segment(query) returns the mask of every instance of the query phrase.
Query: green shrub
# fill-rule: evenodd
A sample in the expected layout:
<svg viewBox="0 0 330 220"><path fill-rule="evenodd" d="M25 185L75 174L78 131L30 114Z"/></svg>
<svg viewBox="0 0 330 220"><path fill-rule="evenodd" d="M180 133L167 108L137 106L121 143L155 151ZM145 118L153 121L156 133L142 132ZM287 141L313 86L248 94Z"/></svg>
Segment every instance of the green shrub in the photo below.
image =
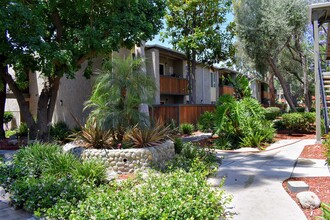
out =
<svg viewBox="0 0 330 220"><path fill-rule="evenodd" d="M303 113L304 111L305 113L305 107L298 107L300 106L296 107L297 112Z"/></svg>
<svg viewBox="0 0 330 220"><path fill-rule="evenodd" d="M286 127L282 119L277 119L273 121L274 127L275 128L278 130L284 130Z"/></svg>
<svg viewBox="0 0 330 220"><path fill-rule="evenodd" d="M51 127L50 134L54 140L61 142L65 142L71 133L69 128L65 122L57 122Z"/></svg>
<svg viewBox="0 0 330 220"><path fill-rule="evenodd" d="M322 218L325 220L329 220L330 218L330 204L322 203L321 202L321 207L322 213L323 211Z"/></svg>
<svg viewBox="0 0 330 220"><path fill-rule="evenodd" d="M210 130L213 134L214 130L214 113L206 111L199 117L197 126L198 130L205 132L210 132Z"/></svg>
<svg viewBox="0 0 330 220"><path fill-rule="evenodd" d="M280 108L276 107L267 107L269 108L265 108L265 118L268 120L273 120L280 115L281 111Z"/></svg>
<svg viewBox="0 0 330 220"><path fill-rule="evenodd" d="M194 130L194 125L192 124L186 123L184 123L180 125L180 132L184 134L191 135Z"/></svg>
<svg viewBox="0 0 330 220"><path fill-rule="evenodd" d="M173 172L164 174L149 172L148 180L142 184L140 179L133 180L132 182L127 182L121 185L115 185L112 187L106 186L95 189L93 193L89 193L88 197L74 205L66 203L60 203L53 208L47 211L48 217L55 219L152 219L216 219L225 215L224 207L230 200L226 198L223 190L214 191L205 181L205 177L203 173L193 172L187 172L181 169L179 169ZM196 162L193 166L197 169L201 164ZM69 216L64 216L60 213L69 213Z"/></svg>
<svg viewBox="0 0 330 220"><path fill-rule="evenodd" d="M27 136L29 132L29 131L28 127L26 123L21 123L17 130L17 134L20 136Z"/></svg>
<svg viewBox="0 0 330 220"><path fill-rule="evenodd" d="M258 147L263 143L272 141L275 131L272 124L265 119L265 111L264 109L257 100L250 98L244 98L241 100L235 100L233 97L226 95L220 97L215 112L215 118L216 134L218 134L220 140L216 142L217 148L224 149L235 149L241 146L253 146Z"/></svg>
<svg viewBox="0 0 330 220"><path fill-rule="evenodd" d="M35 211L39 209L47 209L52 207L58 200L62 199L73 203L84 198L87 190L77 180L73 179L69 176L65 176L58 178L52 175L44 175L43 178L29 177L19 179L15 182L11 188L12 199L14 207L23 208L30 212Z"/></svg>
<svg viewBox="0 0 330 220"><path fill-rule="evenodd" d="M304 132L308 132L314 129L315 115L316 114L311 112L308 112L304 113L287 113L282 115L282 120L284 125L286 129L288 129L290 133L295 132L293 131Z"/></svg>
<svg viewBox="0 0 330 220"><path fill-rule="evenodd" d="M12 196L14 206L23 207L29 211L44 210L52 207L58 200L63 200L73 204L82 199L86 196L89 188L93 186L97 186L105 181L105 167L98 162L92 161L87 161L81 162L76 157L71 154L62 152L61 148L55 145L35 143L35 144L19 150L14 157L11 165L4 165L0 166L0 184L10 191ZM42 211L41 214L45 213Z"/></svg>
<svg viewBox="0 0 330 220"><path fill-rule="evenodd" d="M175 152L176 154L180 154L182 150L183 146L183 142L181 138L174 138L174 142Z"/></svg>
<svg viewBox="0 0 330 220"><path fill-rule="evenodd" d="M3 122L4 124L8 124L14 117L13 113L9 111L5 111L4 114L3 118Z"/></svg>

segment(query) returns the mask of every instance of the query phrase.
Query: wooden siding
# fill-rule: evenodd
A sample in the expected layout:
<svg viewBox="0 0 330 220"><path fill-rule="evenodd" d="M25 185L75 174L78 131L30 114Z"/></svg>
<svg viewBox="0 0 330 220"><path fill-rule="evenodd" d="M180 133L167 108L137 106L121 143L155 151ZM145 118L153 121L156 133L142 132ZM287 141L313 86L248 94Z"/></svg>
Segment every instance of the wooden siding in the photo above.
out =
<svg viewBox="0 0 330 220"><path fill-rule="evenodd" d="M266 91L263 91L262 94L262 98L266 99L270 99L270 93Z"/></svg>
<svg viewBox="0 0 330 220"><path fill-rule="evenodd" d="M180 95L187 95L188 93L188 81L189 80L180 78L167 76L160 76L160 94Z"/></svg>
<svg viewBox="0 0 330 220"><path fill-rule="evenodd" d="M231 86L220 86L219 89L219 95L226 95L224 94L233 95L234 93L234 88Z"/></svg>
<svg viewBox="0 0 330 220"><path fill-rule="evenodd" d="M181 104L183 105L158 105L154 106L152 110L150 112L154 120L160 119L166 123L170 123L173 119L177 124L188 123L196 124L197 123L200 116L202 114L206 111L214 111L215 109L215 105L192 105L194 104L185 105Z"/></svg>

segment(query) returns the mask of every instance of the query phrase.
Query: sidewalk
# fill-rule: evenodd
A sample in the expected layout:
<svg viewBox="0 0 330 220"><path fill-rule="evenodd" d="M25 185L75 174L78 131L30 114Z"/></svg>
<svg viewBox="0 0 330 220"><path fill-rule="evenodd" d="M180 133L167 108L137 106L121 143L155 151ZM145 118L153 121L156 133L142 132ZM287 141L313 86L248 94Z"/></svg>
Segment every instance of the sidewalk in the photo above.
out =
<svg viewBox="0 0 330 220"><path fill-rule="evenodd" d="M222 177L226 177L224 188L228 193L233 195L232 207L229 207L229 211L234 213L233 219L238 220L303 220L307 218L299 207L291 198L282 187L282 182L286 179L292 176L297 176L302 177L315 175L330 176L328 168L319 161L305 161L297 160L305 145L315 144L315 140L310 139L308 140L284 140L277 142L268 148L268 150L260 153L246 152L230 152L218 151L216 155L224 157L223 162L218 171L216 177L219 181Z"/></svg>

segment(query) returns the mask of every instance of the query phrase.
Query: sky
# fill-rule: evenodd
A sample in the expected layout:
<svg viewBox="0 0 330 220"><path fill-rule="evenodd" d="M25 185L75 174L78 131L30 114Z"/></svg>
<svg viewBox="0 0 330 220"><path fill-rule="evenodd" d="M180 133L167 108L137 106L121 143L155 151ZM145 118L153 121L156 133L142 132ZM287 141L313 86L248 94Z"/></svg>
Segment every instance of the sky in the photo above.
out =
<svg viewBox="0 0 330 220"><path fill-rule="evenodd" d="M165 40L165 42L162 42L160 39L160 34L159 34L155 36L153 40L145 42L147 43L145 44L152 45L156 44L169 48L173 48L171 44L170 44L168 40ZM232 13L230 13L226 16L227 22L229 22L233 21L234 17ZM164 32L165 30L165 26L164 28L159 32ZM164 22L164 27L165 25L165 20Z"/></svg>

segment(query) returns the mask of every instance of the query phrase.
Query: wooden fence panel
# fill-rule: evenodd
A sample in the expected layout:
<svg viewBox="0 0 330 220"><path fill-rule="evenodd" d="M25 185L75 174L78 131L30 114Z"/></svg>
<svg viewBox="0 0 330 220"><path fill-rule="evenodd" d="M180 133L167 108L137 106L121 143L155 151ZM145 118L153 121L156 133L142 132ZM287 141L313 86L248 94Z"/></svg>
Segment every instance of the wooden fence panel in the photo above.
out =
<svg viewBox="0 0 330 220"><path fill-rule="evenodd" d="M190 123L195 124L197 123L200 116L202 114L206 111L210 111L211 112L215 110L215 105L192 105L194 104L185 105L181 104L183 105L158 105L153 107L153 116L154 120L160 119L165 122L169 123L173 119L176 123L180 124L185 123Z"/></svg>

